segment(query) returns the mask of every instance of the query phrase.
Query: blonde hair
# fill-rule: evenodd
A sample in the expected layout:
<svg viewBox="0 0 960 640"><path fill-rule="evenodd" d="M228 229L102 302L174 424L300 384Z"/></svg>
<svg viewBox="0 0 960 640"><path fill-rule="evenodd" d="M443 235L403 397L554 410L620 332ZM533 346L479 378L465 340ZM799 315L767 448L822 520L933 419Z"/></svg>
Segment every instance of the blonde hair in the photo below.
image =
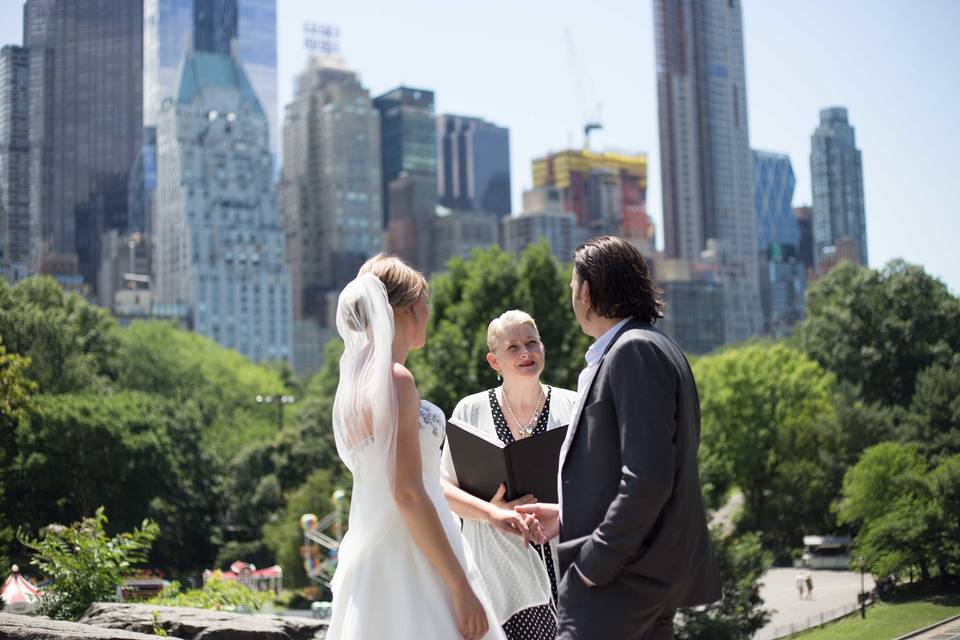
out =
<svg viewBox="0 0 960 640"><path fill-rule="evenodd" d="M490 352L495 351L497 344L497 340L501 337L508 327L519 325L525 325L531 327L536 333L539 338L539 332L535 320L526 312L521 310L513 309L505 312L490 322L488 326L487 335L487 345Z"/></svg>
<svg viewBox="0 0 960 640"><path fill-rule="evenodd" d="M389 304L395 308L404 308L415 304L424 292L429 293L429 286L425 277L398 257L386 255L381 253L367 260L360 269L359 274L369 273L377 277L383 284L387 292Z"/></svg>

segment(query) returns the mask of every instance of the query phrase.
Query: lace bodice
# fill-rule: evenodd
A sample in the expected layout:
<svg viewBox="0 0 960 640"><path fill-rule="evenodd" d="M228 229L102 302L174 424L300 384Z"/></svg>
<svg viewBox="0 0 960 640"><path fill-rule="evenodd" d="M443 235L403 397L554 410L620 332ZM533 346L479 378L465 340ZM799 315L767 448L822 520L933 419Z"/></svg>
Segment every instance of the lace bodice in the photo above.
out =
<svg viewBox="0 0 960 640"><path fill-rule="evenodd" d="M420 432L420 443L422 467L424 477L436 481L439 475L441 456L441 450L445 437L446 417L441 409L427 400L421 400L419 424Z"/></svg>

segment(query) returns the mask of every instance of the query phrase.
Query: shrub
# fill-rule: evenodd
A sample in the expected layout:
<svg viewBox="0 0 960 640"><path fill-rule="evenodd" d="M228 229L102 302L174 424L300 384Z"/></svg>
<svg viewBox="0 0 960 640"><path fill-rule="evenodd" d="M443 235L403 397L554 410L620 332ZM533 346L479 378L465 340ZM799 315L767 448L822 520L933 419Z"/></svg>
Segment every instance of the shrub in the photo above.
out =
<svg viewBox="0 0 960 640"><path fill-rule="evenodd" d="M140 529L110 537L104 532L107 519L102 506L91 516L66 527L54 523L45 527L43 538L31 539L22 533L18 536L22 544L34 553L30 563L51 580L38 608L38 613L52 618L67 620L77 619L93 602L114 600L117 586L121 584L124 577L131 574L134 565L145 561L151 546L159 532L159 526L148 520L144 520Z"/></svg>

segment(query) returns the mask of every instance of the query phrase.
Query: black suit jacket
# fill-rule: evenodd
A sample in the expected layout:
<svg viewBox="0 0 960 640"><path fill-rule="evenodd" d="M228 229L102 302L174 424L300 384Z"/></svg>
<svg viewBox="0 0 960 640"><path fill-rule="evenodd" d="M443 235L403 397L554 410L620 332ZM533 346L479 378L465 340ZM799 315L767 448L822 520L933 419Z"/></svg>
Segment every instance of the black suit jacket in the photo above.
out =
<svg viewBox="0 0 960 640"><path fill-rule="evenodd" d="M668 607L691 606L717 601L721 596L719 572L708 534L697 461L700 432L700 410L696 386L687 360L674 341L649 324L631 319L615 336L582 396L570 428L574 430L561 464L562 508L559 554L562 572L574 563L583 575L599 586L619 579Z"/></svg>

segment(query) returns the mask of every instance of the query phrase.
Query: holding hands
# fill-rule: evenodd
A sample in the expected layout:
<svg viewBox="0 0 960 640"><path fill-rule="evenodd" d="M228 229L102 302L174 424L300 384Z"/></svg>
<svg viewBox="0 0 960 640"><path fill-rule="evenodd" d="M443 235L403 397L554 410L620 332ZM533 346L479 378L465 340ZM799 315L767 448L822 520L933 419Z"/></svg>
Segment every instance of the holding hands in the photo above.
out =
<svg viewBox="0 0 960 640"><path fill-rule="evenodd" d="M490 508L488 512L488 522L501 531L522 536L525 546L532 541L539 543L539 524L534 516L521 513L516 508L534 503L536 499L531 493L511 501L505 501L506 485L501 483L497 492L490 501Z"/></svg>

